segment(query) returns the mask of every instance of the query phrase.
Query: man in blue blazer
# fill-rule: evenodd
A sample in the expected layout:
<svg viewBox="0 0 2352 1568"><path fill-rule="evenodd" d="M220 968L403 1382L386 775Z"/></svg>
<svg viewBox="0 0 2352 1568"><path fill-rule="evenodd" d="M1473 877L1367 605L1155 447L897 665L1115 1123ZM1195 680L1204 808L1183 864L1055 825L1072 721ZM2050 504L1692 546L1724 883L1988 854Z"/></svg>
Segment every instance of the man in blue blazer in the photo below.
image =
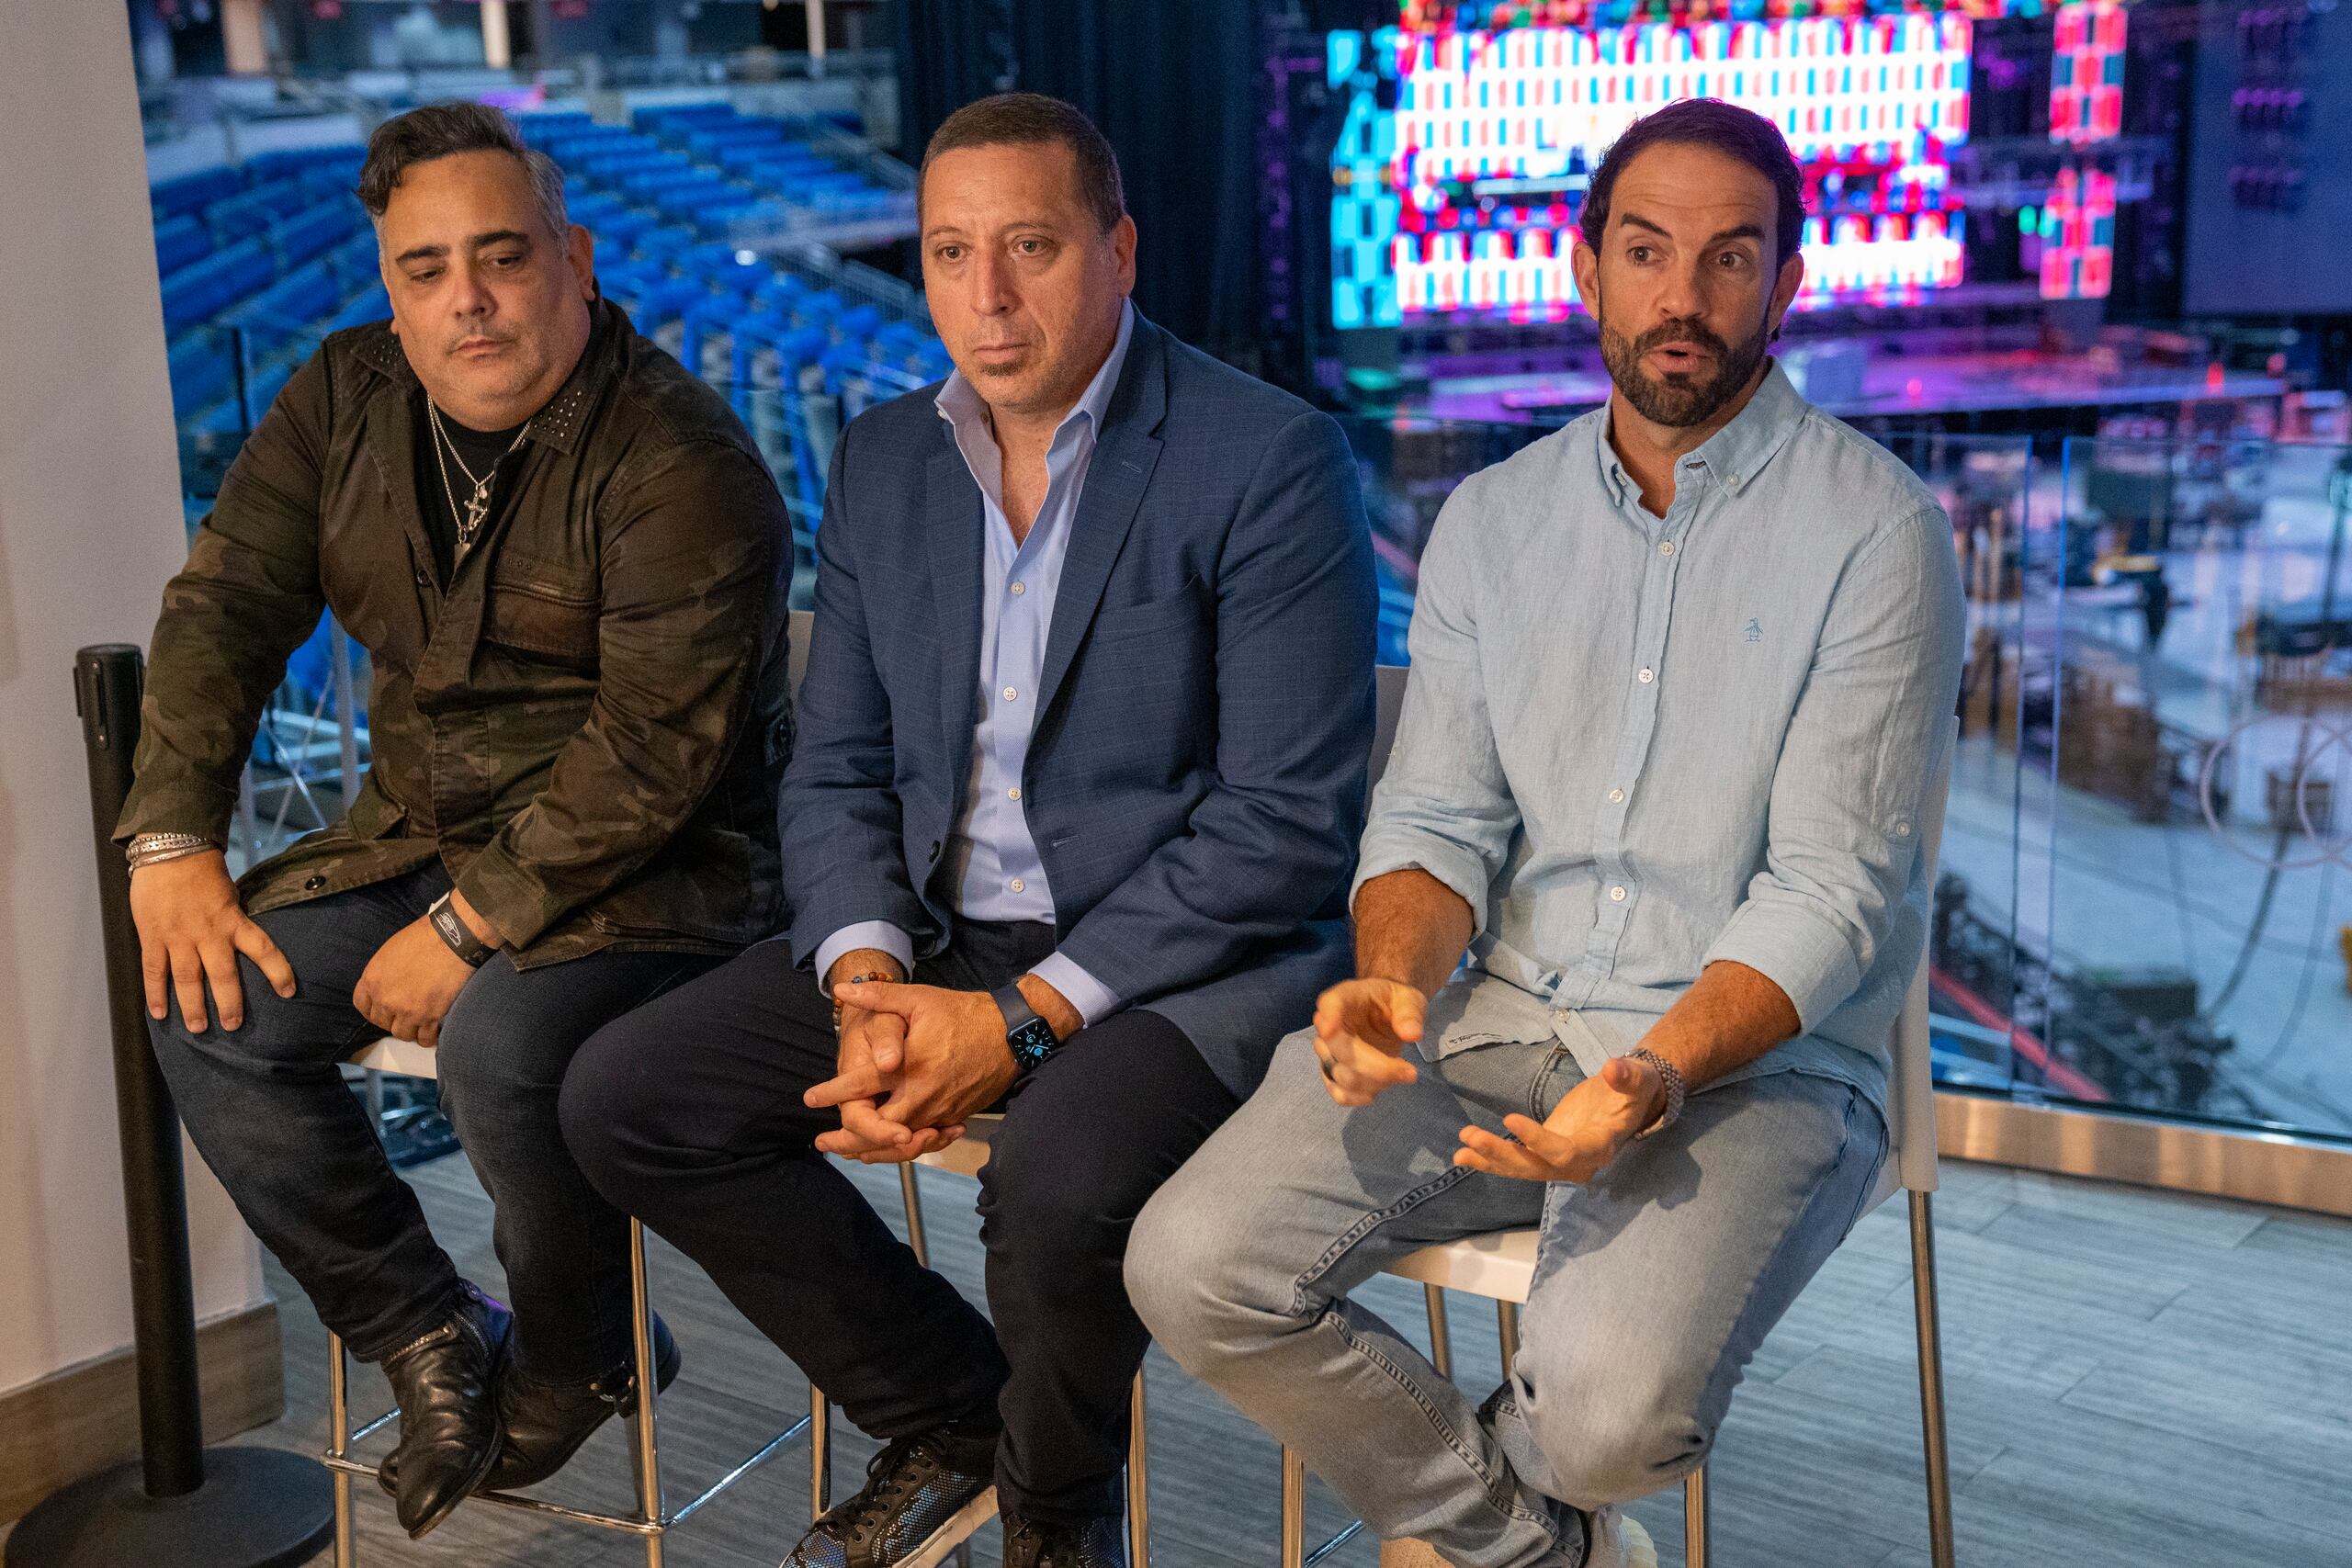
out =
<svg viewBox="0 0 2352 1568"><path fill-rule="evenodd" d="M697 1259L746 1314L885 1447L860 1494L821 1517L790 1556L788 1568L883 1568L918 1556L994 1481L1012 1567L1115 1565L1128 1388L1148 1341L1120 1280L1127 1232L1144 1201L1255 1088L1276 1042L1350 969L1344 912L1373 728L1374 582L1368 534L1348 446L1329 418L1174 341L1132 310L1135 236L1109 145L1074 108L1034 95L1004 95L959 110L927 149L921 192L925 289L956 374L854 421L836 447L819 541L816 626L779 812L791 931L616 1022L582 1050L563 1092L566 1134L597 1188ZM994 1328L943 1279L920 1267L826 1155L900 1162L954 1140L970 1115L1003 1111L979 1199Z"/></svg>

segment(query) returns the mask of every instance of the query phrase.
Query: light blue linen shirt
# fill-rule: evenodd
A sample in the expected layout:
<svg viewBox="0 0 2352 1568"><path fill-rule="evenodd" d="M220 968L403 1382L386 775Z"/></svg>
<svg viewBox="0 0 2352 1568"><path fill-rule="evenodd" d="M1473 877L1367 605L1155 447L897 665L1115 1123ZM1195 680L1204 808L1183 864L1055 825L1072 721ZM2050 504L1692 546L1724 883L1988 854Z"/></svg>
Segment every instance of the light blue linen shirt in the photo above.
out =
<svg viewBox="0 0 2352 1568"><path fill-rule="evenodd" d="M1918 814L1957 700L1965 609L1950 525L1935 498L1889 453L1801 399L1776 363L1740 413L1677 466L1674 499L1662 518L1645 509L1609 441L1606 407L1464 481L1446 502L1425 551L1409 637L1412 665L1396 749L1373 801L1356 882L1418 866L1462 896L1475 914L1474 994L1434 1047L1441 1053L1498 1039L1561 1041L1589 1074L1632 1048L1711 961L1737 960L1771 978L1794 1004L1804 1032L1723 1081L1799 1068L1846 1079L1884 1111L1889 1035L1923 946L1931 868L1916 852Z"/></svg>
<svg viewBox="0 0 2352 1568"><path fill-rule="evenodd" d="M1002 459L984 399L958 370L951 374L935 400L982 495L984 538L979 673L980 692L964 815L950 839L948 874L956 881L956 911L967 919L1054 924L1056 913L1046 873L1026 821L1020 788L1036 715L1035 701L1062 570L1094 448L1128 351L1136 318L1132 303L1125 305L1111 353L1052 436L1046 457L1047 490L1029 531L1017 547L1002 504ZM1031 970L1064 997L1090 1025L1118 1010L1125 999L1058 952ZM841 954L865 947L888 952L911 972L914 943L907 931L889 921L865 921L847 927L820 942L814 965L820 983Z"/></svg>

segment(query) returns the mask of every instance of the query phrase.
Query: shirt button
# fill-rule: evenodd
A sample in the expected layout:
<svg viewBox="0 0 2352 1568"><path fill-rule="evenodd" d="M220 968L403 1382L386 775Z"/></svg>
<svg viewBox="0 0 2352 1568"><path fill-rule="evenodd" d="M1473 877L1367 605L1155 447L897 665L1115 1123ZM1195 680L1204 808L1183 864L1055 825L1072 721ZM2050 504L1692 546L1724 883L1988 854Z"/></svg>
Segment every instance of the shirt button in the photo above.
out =
<svg viewBox="0 0 2352 1568"><path fill-rule="evenodd" d="M1017 894L1025 891L1025 884L1022 879L1016 878L1010 882L1009 886L1011 891Z"/></svg>
<svg viewBox="0 0 2352 1568"><path fill-rule="evenodd" d="M1018 786L1008 788L1008 798L1014 801L1020 800L1023 793Z"/></svg>
<svg viewBox="0 0 2352 1568"><path fill-rule="evenodd" d="M1660 556L1670 558L1675 554L1676 547L1672 541L1661 542L1659 548Z"/></svg>
<svg viewBox="0 0 2352 1568"><path fill-rule="evenodd" d="M311 876L305 880L303 886L306 891L316 891L325 886L327 879L323 874Z"/></svg>
<svg viewBox="0 0 2352 1568"><path fill-rule="evenodd" d="M1621 788L1611 790L1607 797L1610 803L1613 804L1622 803L1624 798L1624 791Z"/></svg>
<svg viewBox="0 0 2352 1568"><path fill-rule="evenodd" d="M1003 689L1002 695L1004 700L1010 702L1017 699L1017 692L1015 688L1009 686Z"/></svg>
<svg viewBox="0 0 2352 1568"><path fill-rule="evenodd" d="M1906 821L1900 821L1894 825L1894 832L1896 837L1907 837L1911 831L1911 824Z"/></svg>
<svg viewBox="0 0 2352 1568"><path fill-rule="evenodd" d="M1623 885L1611 886L1609 895L1612 902L1623 902L1626 897L1626 889Z"/></svg>
<svg viewBox="0 0 2352 1568"><path fill-rule="evenodd" d="M1645 684L1652 683L1655 678L1653 670L1645 667L1639 671L1637 679L1640 682Z"/></svg>
<svg viewBox="0 0 2352 1568"><path fill-rule="evenodd" d="M1014 596L1023 596L1025 592L1025 586L1023 582L1016 581L1010 585L1010 592Z"/></svg>

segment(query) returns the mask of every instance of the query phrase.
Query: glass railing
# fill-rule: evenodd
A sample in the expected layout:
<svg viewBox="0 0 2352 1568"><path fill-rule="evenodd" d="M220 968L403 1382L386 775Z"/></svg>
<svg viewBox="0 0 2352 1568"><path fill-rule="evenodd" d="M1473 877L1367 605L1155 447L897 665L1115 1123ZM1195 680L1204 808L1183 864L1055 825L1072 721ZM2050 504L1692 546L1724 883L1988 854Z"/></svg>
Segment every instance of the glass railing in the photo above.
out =
<svg viewBox="0 0 2352 1568"><path fill-rule="evenodd" d="M2021 934L2047 961L2042 1093L2255 1127L2352 1135L2352 812L2340 793L2352 785L2352 448L2224 441L2078 439L2065 445L2061 470L2056 575L2033 639L2047 723L2029 727L2018 749L2030 802L2020 843Z"/></svg>

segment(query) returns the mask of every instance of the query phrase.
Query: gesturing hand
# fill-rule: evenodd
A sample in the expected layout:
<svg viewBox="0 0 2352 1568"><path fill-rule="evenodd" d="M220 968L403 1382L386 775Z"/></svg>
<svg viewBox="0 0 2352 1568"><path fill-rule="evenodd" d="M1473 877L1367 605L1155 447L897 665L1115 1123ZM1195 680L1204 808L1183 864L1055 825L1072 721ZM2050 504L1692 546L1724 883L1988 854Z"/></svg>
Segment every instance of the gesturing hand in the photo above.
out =
<svg viewBox="0 0 2352 1568"><path fill-rule="evenodd" d="M208 1029L205 987L209 981L221 1026L232 1032L241 1027L244 1018L243 993L237 958L241 953L254 964L280 997L292 998L297 981L288 960L262 927L243 914L222 852L214 852L180 858L137 871L131 877L130 904L140 941L147 1005L153 1019L165 1019L169 997L175 992L186 1027L197 1033Z"/></svg>
<svg viewBox="0 0 2352 1568"><path fill-rule="evenodd" d="M1537 1181L1588 1182L1598 1175L1658 1115L1665 1102L1664 1083L1656 1068L1632 1057L1619 1056L1608 1062L1600 1075L1581 1081L1564 1097L1542 1123L1523 1115L1507 1115L1504 1123L1517 1142L1473 1126L1463 1129L1453 1163L1497 1175Z"/></svg>
<svg viewBox="0 0 2352 1568"><path fill-rule="evenodd" d="M1318 998L1314 1021L1316 1050L1330 1097L1341 1106L1365 1107L1385 1089L1416 1081L1418 1069L1401 1056L1405 1044L1421 1039L1428 999L1417 988L1393 980L1359 978L1330 987Z"/></svg>
<svg viewBox="0 0 2352 1568"><path fill-rule="evenodd" d="M860 1138L866 1149L833 1149L871 1163L906 1160L960 1136L966 1119L998 1100L1017 1077L1017 1066L1006 1043L1004 1016L989 994L912 985L869 982L835 987L836 1000L875 1015L889 1014L903 1027L902 1064L897 1074L855 1074L845 1060L843 1075L809 1089L804 1099L811 1107L842 1106L847 1133L851 1102L886 1093L876 1113L905 1135L905 1141L885 1145L878 1136Z"/></svg>

